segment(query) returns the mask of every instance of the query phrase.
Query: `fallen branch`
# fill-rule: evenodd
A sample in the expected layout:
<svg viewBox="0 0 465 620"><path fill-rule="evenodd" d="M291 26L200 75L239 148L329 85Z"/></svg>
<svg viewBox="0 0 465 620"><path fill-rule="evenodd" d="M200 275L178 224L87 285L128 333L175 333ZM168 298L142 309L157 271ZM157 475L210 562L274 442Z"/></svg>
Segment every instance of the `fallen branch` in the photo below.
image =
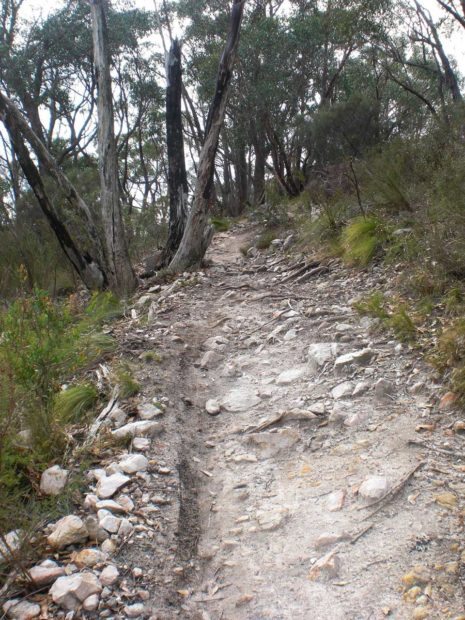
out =
<svg viewBox="0 0 465 620"><path fill-rule="evenodd" d="M325 274L329 273L330 271L329 267L325 266L321 266L316 268L315 268L301 276L295 280L295 284L299 284L307 281L314 277Z"/></svg>
<svg viewBox="0 0 465 620"><path fill-rule="evenodd" d="M461 460L465 460L465 454L457 451L440 448L426 444L425 443L413 440L409 440L407 445L413 445L419 447L442 454L448 456L452 456Z"/></svg>
<svg viewBox="0 0 465 620"><path fill-rule="evenodd" d="M318 261L314 261L304 265L304 266L293 273L284 278L284 279L279 283L284 284L299 277L300 276L310 270L319 267L321 263Z"/></svg>

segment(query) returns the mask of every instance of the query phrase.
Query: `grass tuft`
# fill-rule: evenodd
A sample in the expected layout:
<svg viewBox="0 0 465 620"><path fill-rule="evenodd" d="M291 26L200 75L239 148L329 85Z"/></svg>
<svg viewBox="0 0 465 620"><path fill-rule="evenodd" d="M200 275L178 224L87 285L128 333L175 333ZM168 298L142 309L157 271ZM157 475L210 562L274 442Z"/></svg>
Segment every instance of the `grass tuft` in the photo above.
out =
<svg viewBox="0 0 465 620"><path fill-rule="evenodd" d="M387 240L388 236L385 223L373 216L367 217L360 216L354 219L346 226L341 235L341 245L343 252L343 257L350 265L364 266L368 265L379 252Z"/></svg>
<svg viewBox="0 0 465 620"><path fill-rule="evenodd" d="M55 398L54 403L55 412L61 422L77 422L98 402L98 392L95 386L91 384L80 384L68 388L58 393Z"/></svg>

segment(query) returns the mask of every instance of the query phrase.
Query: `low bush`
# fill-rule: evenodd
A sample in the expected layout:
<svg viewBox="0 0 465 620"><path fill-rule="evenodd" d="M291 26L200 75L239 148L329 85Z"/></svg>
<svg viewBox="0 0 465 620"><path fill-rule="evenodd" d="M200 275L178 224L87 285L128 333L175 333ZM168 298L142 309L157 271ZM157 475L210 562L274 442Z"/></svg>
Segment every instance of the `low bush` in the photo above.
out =
<svg viewBox="0 0 465 620"><path fill-rule="evenodd" d="M351 221L342 232L340 241L343 252L343 257L345 261L352 265L365 266L369 264L377 254L378 255L385 246L389 238L389 233L387 224L376 216L359 216Z"/></svg>

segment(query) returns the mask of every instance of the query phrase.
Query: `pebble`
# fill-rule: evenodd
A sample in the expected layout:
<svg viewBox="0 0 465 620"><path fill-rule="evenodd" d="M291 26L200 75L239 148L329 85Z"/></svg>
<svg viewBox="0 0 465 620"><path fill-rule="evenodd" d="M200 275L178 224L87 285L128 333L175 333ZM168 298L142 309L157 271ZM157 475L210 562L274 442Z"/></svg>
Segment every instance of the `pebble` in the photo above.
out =
<svg viewBox="0 0 465 620"><path fill-rule="evenodd" d="M29 576L35 586L39 587L39 588L53 583L57 578L65 574L65 568L59 565L55 562L51 560L46 560L39 565L32 567L29 571Z"/></svg>
<svg viewBox="0 0 465 620"><path fill-rule="evenodd" d="M150 436L150 437L161 434L163 431L163 427L161 423L155 421L145 420L133 422L112 431L112 435L118 439L123 439L127 437L139 437Z"/></svg>
<svg viewBox="0 0 465 620"><path fill-rule="evenodd" d="M331 512L338 512L343 508L346 495L345 491L341 490L333 492L327 499L326 504L327 510Z"/></svg>
<svg viewBox="0 0 465 620"><path fill-rule="evenodd" d="M331 392L332 397L336 400L343 398L352 396L354 389L354 385L350 382L344 382L335 387Z"/></svg>
<svg viewBox="0 0 465 620"><path fill-rule="evenodd" d="M132 454L122 459L119 463L119 466L124 473L129 474L134 474L141 471L146 471L148 467L149 463L148 459L144 455L140 454Z"/></svg>
<svg viewBox="0 0 465 620"><path fill-rule="evenodd" d="M96 548L89 548L78 551L72 554L71 561L76 564L80 568L92 568L97 565L105 562L107 558L107 554L100 550Z"/></svg>
<svg viewBox="0 0 465 620"><path fill-rule="evenodd" d="M333 551L318 559L312 567L309 573L308 578L312 581L322 580L323 581L337 577L340 569L340 560L338 555Z"/></svg>
<svg viewBox="0 0 465 620"><path fill-rule="evenodd" d="M289 385L297 381L303 377L308 371L306 367L297 367L285 371L280 374L277 379L276 383L279 385Z"/></svg>
<svg viewBox="0 0 465 620"><path fill-rule="evenodd" d="M389 484L387 479L383 477L379 476L373 476L366 479L362 484L359 489L359 495L365 499L370 500L376 500L380 499L385 496L389 489Z"/></svg>
<svg viewBox="0 0 465 620"><path fill-rule="evenodd" d="M208 414L212 416L214 416L218 415L221 411L221 405L218 400L213 399L211 399L206 402L205 408Z"/></svg>
<svg viewBox="0 0 465 620"><path fill-rule="evenodd" d="M115 565L110 565L105 567L99 576L99 580L102 585L107 587L114 585L118 581L119 577L119 572Z"/></svg>
<svg viewBox="0 0 465 620"><path fill-rule="evenodd" d="M154 419L162 416L164 412L158 407L151 403L145 403L138 406L138 414L141 420L145 420L145 421Z"/></svg>
<svg viewBox="0 0 465 620"><path fill-rule="evenodd" d="M315 343L310 346L308 350L307 357L308 361L313 368L316 369L322 366L326 363L333 359L337 354L340 346L336 343Z"/></svg>
<svg viewBox="0 0 465 620"><path fill-rule="evenodd" d="M146 609L144 605L141 603L131 605L127 606L124 607L124 614L129 618L137 618L142 616L146 613Z"/></svg>
<svg viewBox="0 0 465 620"><path fill-rule="evenodd" d="M357 365L362 366L367 365L371 361L375 354L373 350L369 348L364 349L359 351L355 351L341 356L336 359L335 364L335 371L344 371L348 366L353 365Z"/></svg>
<svg viewBox="0 0 465 620"><path fill-rule="evenodd" d="M53 548L58 550L70 545L84 542L88 537L88 531L85 524L80 517L74 515L70 515L62 518L54 525L54 529L47 539L48 544Z"/></svg>
<svg viewBox="0 0 465 620"><path fill-rule="evenodd" d="M38 604L27 601L16 599L6 601L3 605L3 609L6 615L6 617L12 620L31 620L38 617L41 613L41 608Z"/></svg>
<svg viewBox="0 0 465 620"><path fill-rule="evenodd" d="M130 480L130 478L124 475L119 473L115 473L110 476L101 477L98 482L96 491L99 498L103 499L107 499L111 497L120 489L127 484Z"/></svg>
<svg viewBox="0 0 465 620"><path fill-rule="evenodd" d="M53 601L58 605L68 610L75 610L89 597L95 594L100 594L102 587L98 580L97 576L92 573L80 573L74 575L61 577L56 580L50 591Z"/></svg>

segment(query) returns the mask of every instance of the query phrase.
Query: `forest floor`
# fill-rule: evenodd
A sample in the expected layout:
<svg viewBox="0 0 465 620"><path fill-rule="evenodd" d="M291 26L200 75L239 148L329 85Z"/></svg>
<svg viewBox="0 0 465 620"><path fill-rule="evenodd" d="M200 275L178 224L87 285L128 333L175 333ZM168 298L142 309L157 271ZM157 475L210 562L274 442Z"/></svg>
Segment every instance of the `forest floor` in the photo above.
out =
<svg viewBox="0 0 465 620"><path fill-rule="evenodd" d="M142 298L139 307L150 302L149 323L138 329L138 319L125 326L125 343L135 356L150 343L164 356L154 375L152 368L141 364L139 374L147 400L162 394L169 400L162 435L151 447L151 458L166 468L158 478L157 499L145 492L145 502L158 501L156 534L151 540L142 536L123 552L123 564L143 567L146 586L151 592L151 617L226 620L295 620L464 618L465 560L463 530L465 511L465 468L464 437L453 432L459 413L438 410L443 390L417 351L377 330L375 320L360 318L353 309L354 300L388 287L390 274L380 265L361 271L350 269L333 259L322 272L302 269L302 256L276 248L244 258L240 249L252 245L254 231L237 225L232 231L217 235L208 256L212 265L202 273L187 276L155 293L155 302Z"/></svg>
<svg viewBox="0 0 465 620"><path fill-rule="evenodd" d="M287 243L276 241L269 250L241 252L253 245L260 230L241 223L228 232L216 235L208 257L210 266L202 272L186 274L167 284L151 283L136 297L128 317L109 328L120 344L119 356L131 365L142 390L135 398L106 408L99 417L117 437L134 435L128 449L120 442L103 451L88 474L88 494L78 512L48 527L47 561L34 568L42 586L24 602L17 598L4 603L5 617L23 620L34 618L149 618L153 620L292 620L465 619L465 479L464 424L459 411L444 408L444 389L417 349L393 340L373 319L361 318L353 309L354 300L391 288L394 272L379 264L362 271L348 268L336 258L318 266Z"/></svg>

